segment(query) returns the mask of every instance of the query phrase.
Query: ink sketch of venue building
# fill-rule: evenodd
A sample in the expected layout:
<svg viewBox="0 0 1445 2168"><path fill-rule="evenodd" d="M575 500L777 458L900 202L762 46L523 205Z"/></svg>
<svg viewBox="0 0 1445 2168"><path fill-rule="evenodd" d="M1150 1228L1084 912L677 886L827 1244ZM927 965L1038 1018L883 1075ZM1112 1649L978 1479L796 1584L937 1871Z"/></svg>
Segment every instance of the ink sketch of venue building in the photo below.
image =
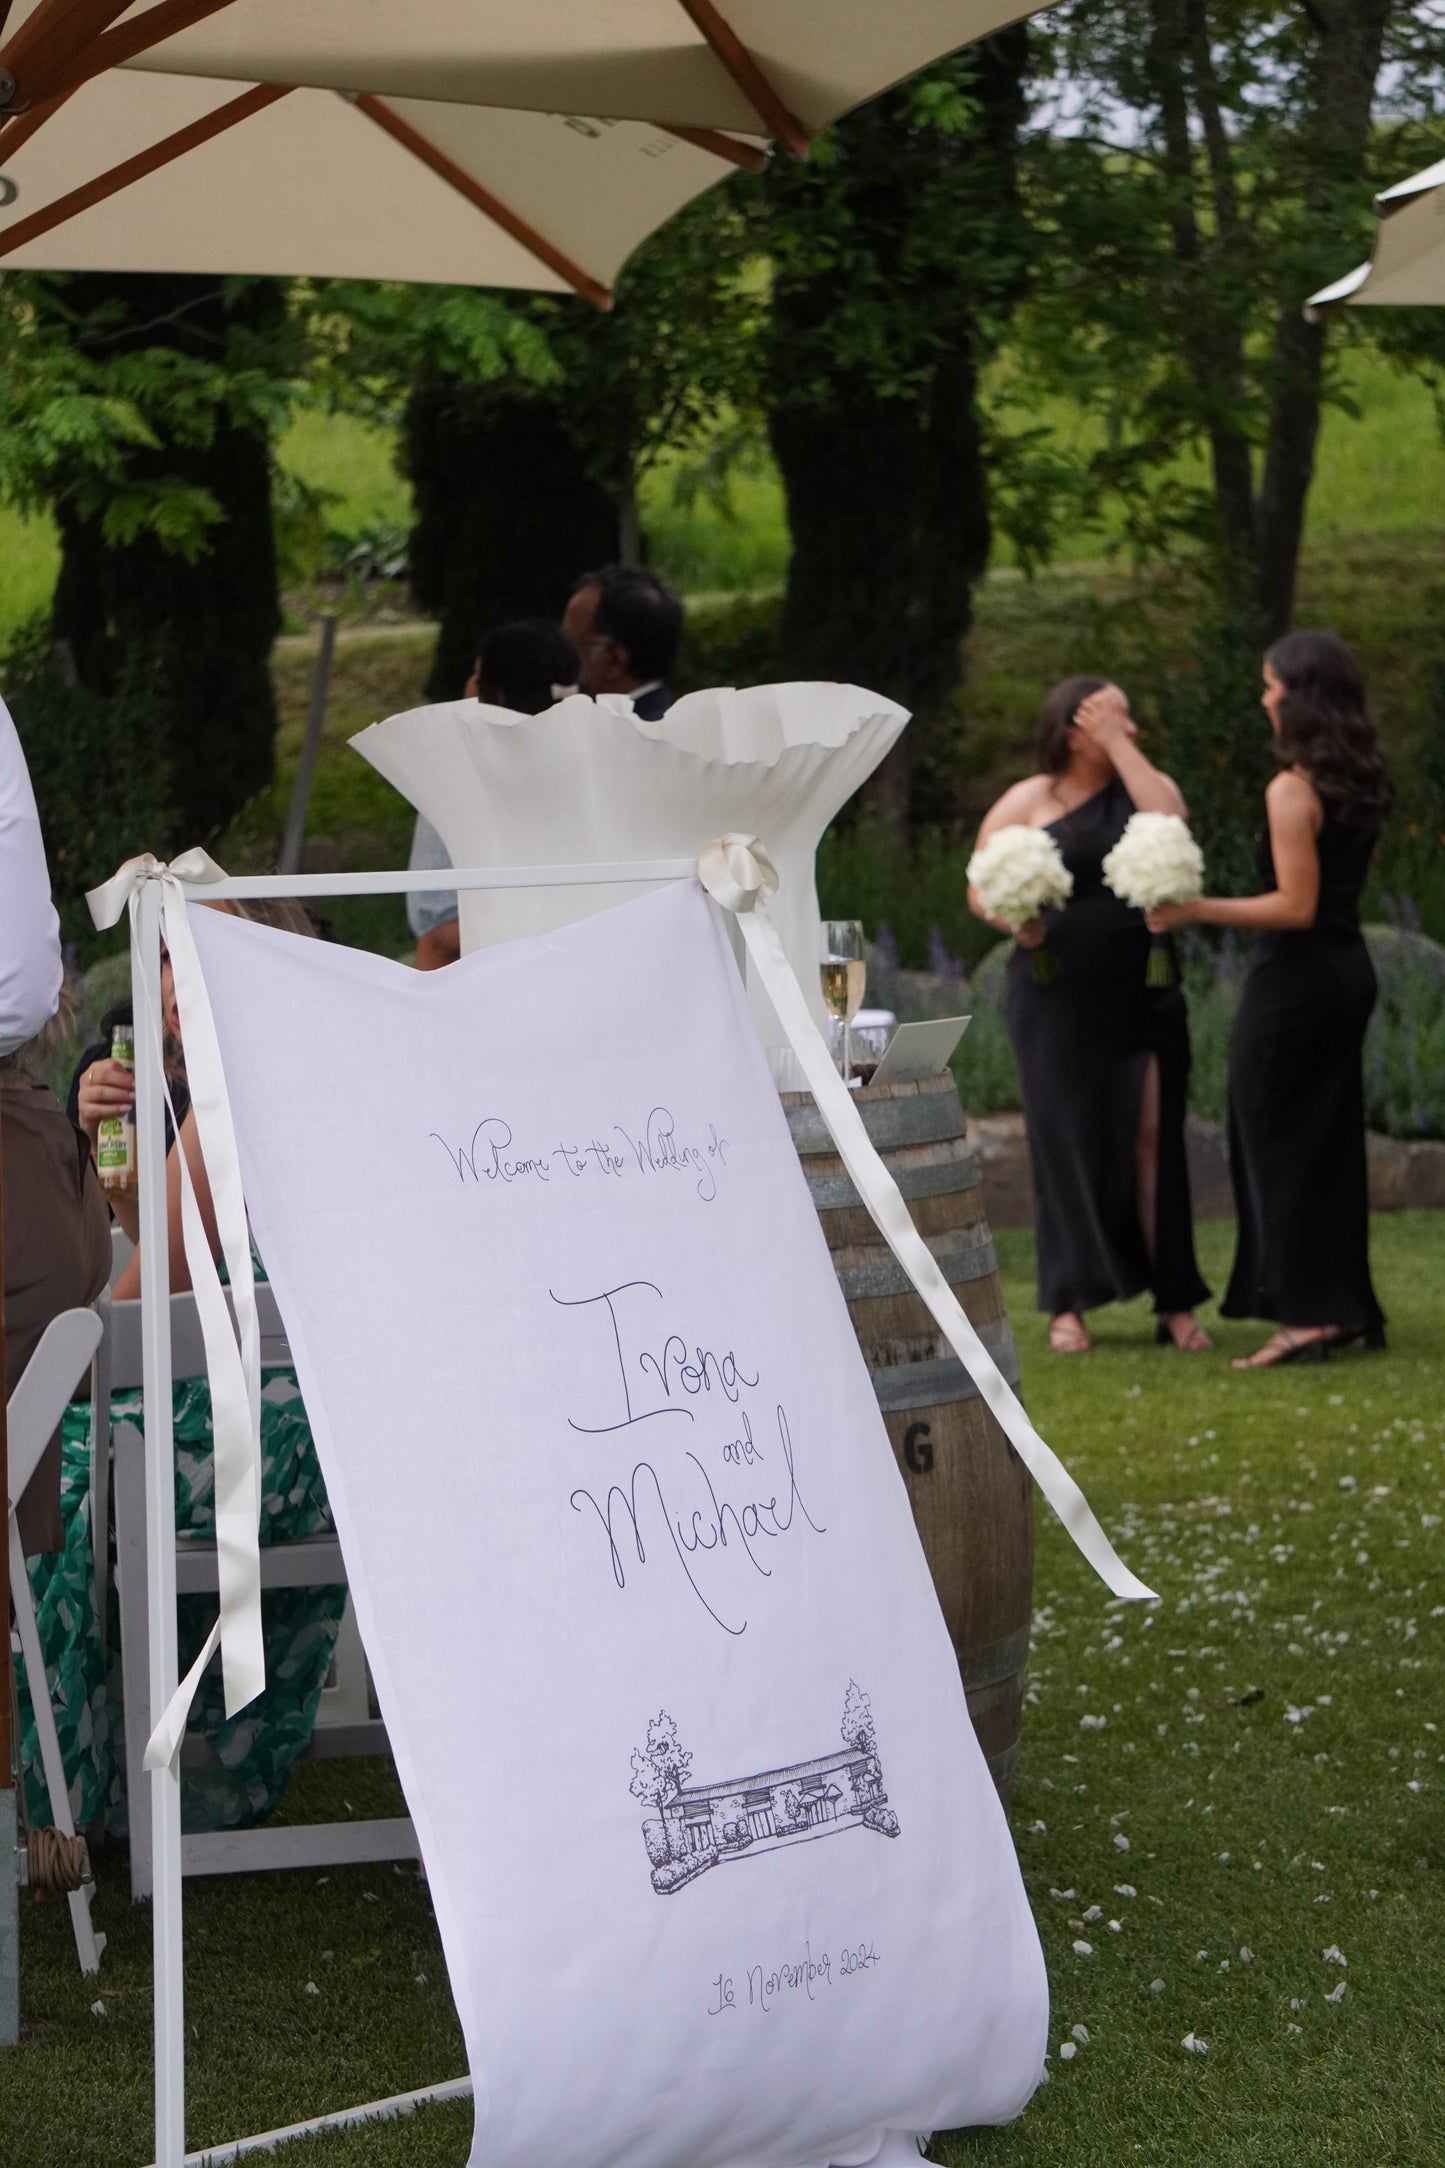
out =
<svg viewBox="0 0 1445 2168"><path fill-rule="evenodd" d="M648 1725L647 1745L633 1754L631 1793L657 1811L643 1820L642 1833L657 1894L672 1894L719 1862L767 1851L860 1825L892 1838L899 1834L899 1821L887 1801L867 1697L851 1681L844 1704L843 1748L809 1761L714 1783L689 1783L692 1757L679 1743L676 1724L664 1711Z"/></svg>

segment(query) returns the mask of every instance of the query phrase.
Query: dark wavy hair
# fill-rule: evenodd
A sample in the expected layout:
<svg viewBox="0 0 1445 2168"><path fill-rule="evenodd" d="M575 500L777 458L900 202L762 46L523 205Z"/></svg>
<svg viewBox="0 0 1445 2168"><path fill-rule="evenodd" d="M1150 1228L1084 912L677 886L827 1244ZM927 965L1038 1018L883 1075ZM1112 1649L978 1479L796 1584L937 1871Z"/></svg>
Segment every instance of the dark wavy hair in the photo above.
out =
<svg viewBox="0 0 1445 2168"><path fill-rule="evenodd" d="M1340 637L1325 631L1292 631L1272 645L1265 659L1286 688L1280 709L1276 756L1282 765L1300 767L1308 776L1326 808L1343 826L1364 834L1378 833L1394 804L1394 791L1369 705L1363 675L1355 655Z"/></svg>
<svg viewBox="0 0 1445 2168"><path fill-rule="evenodd" d="M1087 698L1106 687L1108 679L1077 674L1056 685L1045 699L1036 724L1033 752L1036 771L1057 777L1067 768L1070 756L1069 733L1079 708Z"/></svg>

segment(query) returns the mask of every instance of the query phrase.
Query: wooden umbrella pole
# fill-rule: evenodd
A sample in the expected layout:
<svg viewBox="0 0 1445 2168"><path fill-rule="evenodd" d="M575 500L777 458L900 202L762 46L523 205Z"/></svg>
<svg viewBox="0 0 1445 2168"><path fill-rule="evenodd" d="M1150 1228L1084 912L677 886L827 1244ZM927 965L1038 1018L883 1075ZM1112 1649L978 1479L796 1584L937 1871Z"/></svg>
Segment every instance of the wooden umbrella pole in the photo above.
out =
<svg viewBox="0 0 1445 2168"><path fill-rule="evenodd" d="M45 122L76 89L109 69L120 66L225 7L232 5L234 0L157 0L144 14L93 37L76 55L49 76L42 99L30 98L22 115L16 114L0 136L0 152L8 157ZM0 0L0 23L3 23L3 0Z"/></svg>
<svg viewBox="0 0 1445 2168"><path fill-rule="evenodd" d="M130 0L42 0L0 52L0 109L18 110L49 93L52 77L123 13Z"/></svg>

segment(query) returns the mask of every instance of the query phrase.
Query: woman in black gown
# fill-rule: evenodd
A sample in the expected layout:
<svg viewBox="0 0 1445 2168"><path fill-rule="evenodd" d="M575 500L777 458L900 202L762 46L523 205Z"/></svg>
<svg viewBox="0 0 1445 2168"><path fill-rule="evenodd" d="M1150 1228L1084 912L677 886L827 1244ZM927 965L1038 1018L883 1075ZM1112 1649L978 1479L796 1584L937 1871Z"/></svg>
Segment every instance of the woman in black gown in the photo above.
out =
<svg viewBox="0 0 1445 2168"><path fill-rule="evenodd" d="M1230 1154L1238 1222L1237 1252L1222 1314L1280 1321L1282 1329L1236 1369L1326 1359L1331 1346L1357 1339L1383 1346L1384 1318L1371 1283L1362 1053L1378 987L1359 923L1359 896L1392 793L1357 661L1344 643L1330 633L1295 632L1274 645L1265 661L1263 705L1270 718L1281 770L1266 790L1267 826L1258 839L1256 862L1262 893L1248 899L1209 899L1148 914L1151 927L1161 931L1189 921L1255 930L1255 954L1232 1032L1229 1058Z"/></svg>
<svg viewBox="0 0 1445 2168"><path fill-rule="evenodd" d="M1075 881L1069 902L1020 929L1007 977L1007 1015L1020 1073L1035 1196L1039 1306L1050 1314L1050 1344L1060 1353L1083 1353L1092 1345L1082 1315L1091 1308L1152 1290L1160 1339L1192 1353L1211 1346L1192 1309L1209 1294L1195 1263L1184 1130L1190 1057L1186 1005L1178 985L1156 990L1145 983L1151 940L1143 918L1104 886L1101 864L1136 810L1184 815L1177 786L1144 758L1123 693L1097 678L1074 678L1055 688L1043 707L1034 749L1038 772L1005 793L981 824L980 843L1010 824L1043 828L1053 837ZM1055 972L1036 974L1033 953L1046 943ZM974 912L988 915L971 891Z"/></svg>

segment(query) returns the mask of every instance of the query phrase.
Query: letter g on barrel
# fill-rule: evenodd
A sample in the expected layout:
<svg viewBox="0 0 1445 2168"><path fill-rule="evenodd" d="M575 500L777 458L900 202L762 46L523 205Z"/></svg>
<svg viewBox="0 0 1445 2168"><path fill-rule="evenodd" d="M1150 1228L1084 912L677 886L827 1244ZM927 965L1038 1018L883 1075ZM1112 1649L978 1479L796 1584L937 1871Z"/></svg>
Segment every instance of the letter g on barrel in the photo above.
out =
<svg viewBox="0 0 1445 2168"><path fill-rule="evenodd" d="M934 1450L931 1438L931 1426L928 1422L916 1421L908 1426L904 1436L903 1451L906 1464L911 1473L920 1475L930 1473L934 1465Z"/></svg>

